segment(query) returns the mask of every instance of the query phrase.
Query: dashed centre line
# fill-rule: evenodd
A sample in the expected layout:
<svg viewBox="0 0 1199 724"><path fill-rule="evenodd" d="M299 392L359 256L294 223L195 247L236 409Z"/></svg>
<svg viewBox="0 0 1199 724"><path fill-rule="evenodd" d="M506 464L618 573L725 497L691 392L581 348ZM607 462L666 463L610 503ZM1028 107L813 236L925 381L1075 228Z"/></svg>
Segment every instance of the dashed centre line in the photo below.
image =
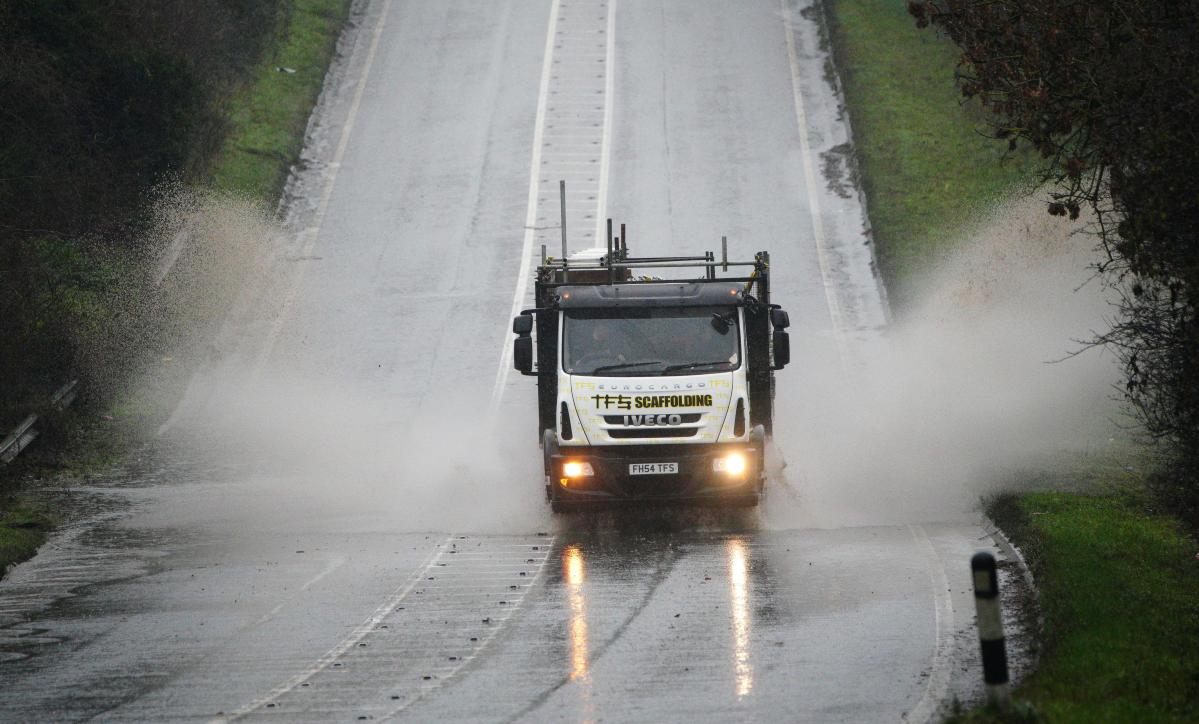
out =
<svg viewBox="0 0 1199 724"><path fill-rule="evenodd" d="M452 535L439 546L429 560L345 640L303 672L228 717L232 719L270 715L293 717L300 713L321 718L343 718L347 715L376 719L394 717L455 677L464 667L477 658L520 609L528 592L538 584L554 546L554 538L542 534L481 538Z"/></svg>
<svg viewBox="0 0 1199 724"><path fill-rule="evenodd" d="M559 180L566 180L567 231L570 251L606 246L605 227L614 79L615 0L594 3L553 1L551 8L535 124L528 204L520 264L509 318L517 315L532 299L531 270L543 244L551 256L560 255L561 241ZM491 404L494 413L507 386L511 364L511 344L502 344Z"/></svg>

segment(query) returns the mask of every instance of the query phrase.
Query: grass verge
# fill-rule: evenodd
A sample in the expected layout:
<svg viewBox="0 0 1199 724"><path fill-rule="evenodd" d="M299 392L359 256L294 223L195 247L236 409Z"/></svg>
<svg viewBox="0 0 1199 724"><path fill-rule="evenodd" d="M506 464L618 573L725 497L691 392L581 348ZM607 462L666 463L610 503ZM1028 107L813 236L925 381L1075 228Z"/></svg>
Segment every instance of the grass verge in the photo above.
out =
<svg viewBox="0 0 1199 724"><path fill-rule="evenodd" d="M276 201L292 164L299 158L309 115L319 95L341 30L349 14L351 0L292 0L272 42L242 86L222 106L230 121L231 132L219 150L211 153L211 163L196 162L194 166L210 168L212 185L270 206ZM132 444L136 429L161 408L140 396L118 393L116 400L88 401L67 412L44 416L41 438L11 465L0 465L0 494L18 490L24 480L62 474L79 474L115 463ZM49 526L48 519L26 508L10 507L0 499L0 572L35 553ZM55 309L54 319L73 324L101 328L121 309L106 307L104 297L82 295L91 288L66 287L70 313ZM0 417L22 418L32 403L22 403L0 408ZM73 267L57 261L49 270L66 277ZM128 270L114 269L113 274L131 274ZM113 414L100 415L97 406ZM87 279L96 275L92 264Z"/></svg>
<svg viewBox="0 0 1199 724"><path fill-rule="evenodd" d="M10 501L0 501L0 579L6 575L10 567L32 556L42 544L51 525L49 518L39 510Z"/></svg>
<svg viewBox="0 0 1199 724"><path fill-rule="evenodd" d="M993 502L988 512L1024 552L1038 582L1045 625L1044 646L1039 668L1015 692L1016 698L1027 703L1022 716L1005 718L981 710L955 720L966 722L1033 720L1057 722L1194 722L1199 708L1199 565L1196 542L1173 518L1154 513L1146 499L1136 492L1119 492L1101 496L1041 492L1000 498Z"/></svg>
<svg viewBox="0 0 1199 724"><path fill-rule="evenodd" d="M1075 492L1033 492L999 497L990 507L990 515L1024 551L1036 575L1046 627L1038 669L1014 693L1022 705L1006 718L982 709L956 717L952 721L1155 722L1198 721L1199 703L1199 548L1175 518L1153 513L1142 482L1096 461L1080 461L1077 472L1044 471L1051 485L1074 488ZM1004 147L977 132L984 119L960 102L952 81L957 49L930 30L918 30L898 0L826 0L835 56L843 81L882 273L900 312L913 297L916 277L961 243L957 232L992 204L1024 190L1035 176L1035 160L1026 155L1004 160Z"/></svg>
<svg viewBox="0 0 1199 724"><path fill-rule="evenodd" d="M879 261L891 298L901 310L910 299L910 282L938 256L954 248L957 230L985 207L1009 195L1031 177L1033 163L1026 154L1003 160L1006 146L979 133L984 119L971 107L963 106L953 80L957 47L932 31L917 29L903 2L892 0L825 0L836 62L843 83Z"/></svg>
<svg viewBox="0 0 1199 724"><path fill-rule="evenodd" d="M268 203L276 200L286 180L289 168L299 157L309 116L319 94L336 45L337 38L349 12L351 0L295 0L277 41L259 64L246 86L231 99L229 107L233 130L217 157L213 172L213 182L216 187Z"/></svg>
<svg viewBox="0 0 1199 724"><path fill-rule="evenodd" d="M212 158L208 183L212 187L270 209L275 206L293 165L299 161L309 118L318 99L337 46L338 39L351 11L352 0L289 0L279 28L257 64L247 74L246 79L224 104L230 132ZM139 381L138 388L118 397L111 410L113 418L137 429L154 429L168 417L193 372L194 355L166 353L152 374ZM213 291L206 282L191 280L191 295L210 295ZM190 344L164 339L164 350L175 351ZM196 307L207 308L207 302L198 299ZM199 270L197 279L203 279L206 270Z"/></svg>

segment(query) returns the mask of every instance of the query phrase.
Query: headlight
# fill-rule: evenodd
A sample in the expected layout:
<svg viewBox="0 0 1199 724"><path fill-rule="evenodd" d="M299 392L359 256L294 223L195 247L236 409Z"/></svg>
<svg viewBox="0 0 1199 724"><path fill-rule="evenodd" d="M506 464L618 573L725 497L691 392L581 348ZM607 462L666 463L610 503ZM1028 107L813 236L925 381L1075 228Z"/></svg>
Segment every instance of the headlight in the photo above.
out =
<svg viewBox="0 0 1199 724"><path fill-rule="evenodd" d="M745 472L747 465L746 460L744 455L740 453L731 453L713 460L713 470L717 472L721 472L731 475L740 475Z"/></svg>
<svg viewBox="0 0 1199 724"><path fill-rule="evenodd" d="M569 461L563 465L563 473L567 478L590 477L594 475L594 471L592 466L589 462Z"/></svg>

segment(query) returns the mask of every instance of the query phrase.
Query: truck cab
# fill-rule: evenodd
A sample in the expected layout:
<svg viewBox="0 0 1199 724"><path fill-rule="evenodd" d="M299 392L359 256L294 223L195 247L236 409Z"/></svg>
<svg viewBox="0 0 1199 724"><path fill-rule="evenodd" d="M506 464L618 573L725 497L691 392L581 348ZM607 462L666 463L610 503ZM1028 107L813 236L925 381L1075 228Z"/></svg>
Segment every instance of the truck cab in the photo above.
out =
<svg viewBox="0 0 1199 724"><path fill-rule="evenodd" d="M769 301L769 256L760 251L751 262L717 261L711 252L689 257L631 258L618 238L606 253L561 259L543 258L536 277L536 308L523 310L514 321L514 366L523 374L538 378L538 430L542 447L547 495L555 512L617 501L679 500L711 501L740 506L757 505L765 487L764 452L772 432L774 372L789 362L788 314ZM690 274L678 280L634 275L633 270ZM749 274L719 276L730 268L751 270Z"/></svg>

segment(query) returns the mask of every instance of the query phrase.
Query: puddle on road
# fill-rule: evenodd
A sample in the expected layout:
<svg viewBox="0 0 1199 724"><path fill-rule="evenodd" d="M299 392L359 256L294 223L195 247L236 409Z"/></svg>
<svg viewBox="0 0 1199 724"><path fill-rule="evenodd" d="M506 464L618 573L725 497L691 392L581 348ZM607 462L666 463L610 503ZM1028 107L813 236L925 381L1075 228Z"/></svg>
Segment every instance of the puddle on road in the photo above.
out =
<svg viewBox="0 0 1199 724"><path fill-rule="evenodd" d="M185 466L163 466L158 455L146 449L131 456L128 464L91 477L79 484L65 484L31 490L28 496L54 510L60 523L35 557L12 569L0 584L0 663L16 661L34 655L45 646L62 644L66 639L41 621L54 619L54 609L83 595L89 588L137 578L153 572L156 561L168 555L171 548L186 540L186 535L175 529L144 529L129 526L132 518L177 490L180 483L196 477L183 474Z"/></svg>

